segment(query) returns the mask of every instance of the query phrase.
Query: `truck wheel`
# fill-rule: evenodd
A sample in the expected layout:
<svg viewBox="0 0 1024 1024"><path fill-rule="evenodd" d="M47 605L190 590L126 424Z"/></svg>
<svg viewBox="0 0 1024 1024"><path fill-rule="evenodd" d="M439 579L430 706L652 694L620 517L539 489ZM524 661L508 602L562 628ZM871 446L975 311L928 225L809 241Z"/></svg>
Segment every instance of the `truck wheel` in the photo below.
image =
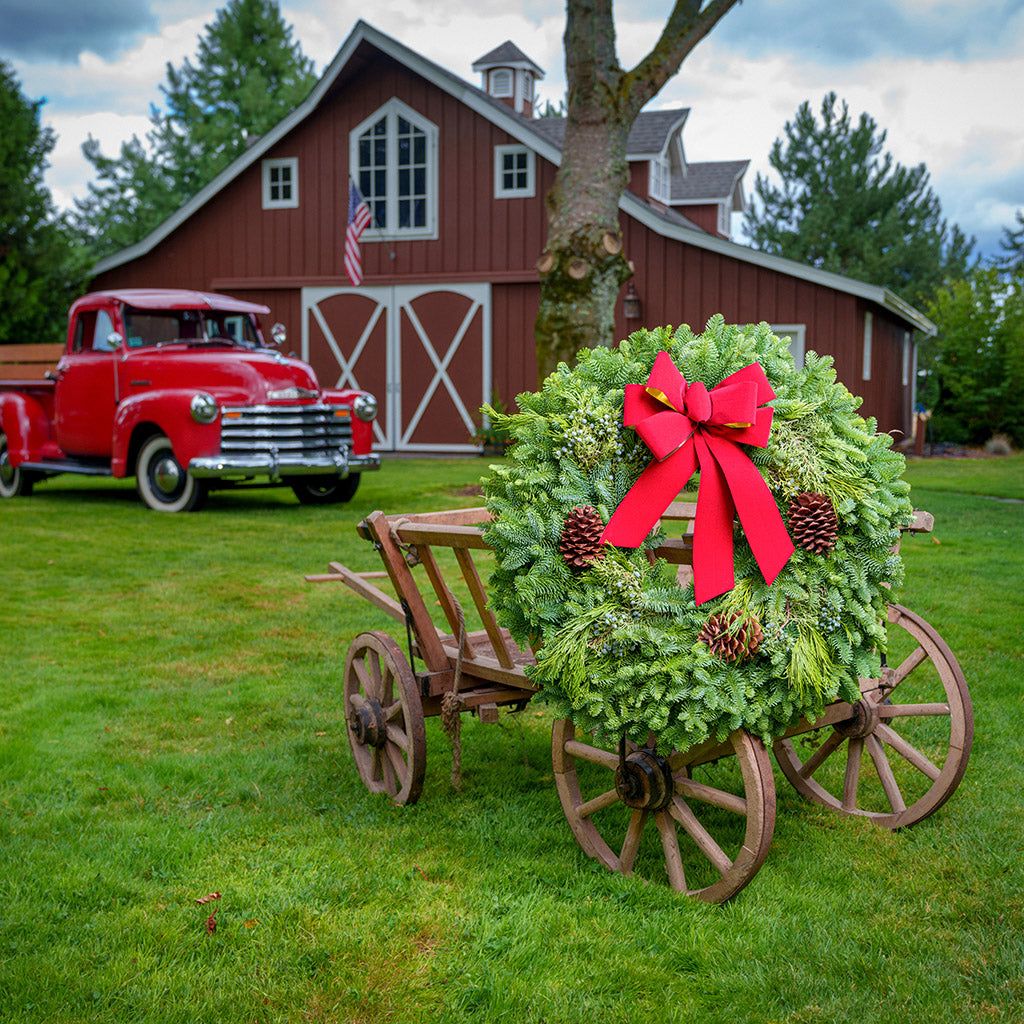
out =
<svg viewBox="0 0 1024 1024"><path fill-rule="evenodd" d="M5 498L31 495L35 479L33 475L11 465L8 450L8 442L5 434L0 434L0 497Z"/></svg>
<svg viewBox="0 0 1024 1024"><path fill-rule="evenodd" d="M144 443L139 453L136 466L136 480L138 492L142 500L150 509L167 512L196 511L205 503L207 487L204 481L197 480L184 469L175 457L169 439L163 435L154 435Z"/></svg>
<svg viewBox="0 0 1024 1024"><path fill-rule="evenodd" d="M353 498L359 486L361 473L353 473L344 479L333 477L312 477L300 483L292 483L292 489L300 503L307 505L317 505L347 502Z"/></svg>

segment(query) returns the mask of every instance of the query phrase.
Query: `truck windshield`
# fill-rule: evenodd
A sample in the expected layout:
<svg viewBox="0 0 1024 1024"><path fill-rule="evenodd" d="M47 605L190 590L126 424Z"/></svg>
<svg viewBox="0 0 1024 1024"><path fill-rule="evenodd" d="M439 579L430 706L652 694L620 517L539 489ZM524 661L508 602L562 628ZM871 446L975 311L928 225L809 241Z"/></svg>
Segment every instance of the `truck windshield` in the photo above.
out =
<svg viewBox="0 0 1024 1024"><path fill-rule="evenodd" d="M193 343L218 342L225 344L238 344L248 347L260 347L259 335L250 314L211 310L144 310L125 308L124 315L128 348L137 348L184 341Z"/></svg>

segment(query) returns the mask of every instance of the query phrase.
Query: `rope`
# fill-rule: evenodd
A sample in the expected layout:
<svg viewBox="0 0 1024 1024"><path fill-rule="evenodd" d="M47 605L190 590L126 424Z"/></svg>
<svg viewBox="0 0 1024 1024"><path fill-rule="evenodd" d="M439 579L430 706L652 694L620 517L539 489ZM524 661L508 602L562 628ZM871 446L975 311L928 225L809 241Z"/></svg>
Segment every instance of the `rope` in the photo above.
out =
<svg viewBox="0 0 1024 1024"><path fill-rule="evenodd" d="M442 727L452 743L452 757L451 784L457 791L461 790L462 783L461 762L461 713L464 708L464 700L459 694L466 637L465 615L461 605L456 598L452 595L458 621L458 650L454 672L452 689L442 697L441 716Z"/></svg>
<svg viewBox="0 0 1024 1024"><path fill-rule="evenodd" d="M405 518L401 518L394 521L389 522L389 528L390 538L397 548L402 551L406 564L411 568L421 564L421 559L415 545L411 543L403 543L399 538L398 534L401 528L411 521Z"/></svg>

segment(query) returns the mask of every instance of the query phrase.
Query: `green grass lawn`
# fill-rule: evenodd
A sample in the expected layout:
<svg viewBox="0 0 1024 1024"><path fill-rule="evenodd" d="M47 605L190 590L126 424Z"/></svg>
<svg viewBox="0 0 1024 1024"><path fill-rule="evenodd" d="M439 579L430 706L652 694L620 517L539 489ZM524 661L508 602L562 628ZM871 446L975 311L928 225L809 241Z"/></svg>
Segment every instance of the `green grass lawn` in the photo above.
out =
<svg viewBox="0 0 1024 1024"><path fill-rule="evenodd" d="M33 498L0 502L0 1022L466 1022L775 1024L1007 1022L1024 1020L1024 686L1024 459L1007 459L914 461L907 467L917 505L936 514L936 533L906 540L907 582L900 599L935 625L961 661L974 699L975 743L966 778L945 807L913 829L893 834L803 801L776 770L778 819L768 860L749 886L726 906L708 906L659 885L611 874L585 856L569 831L552 782L549 716L538 703L493 725L463 723L463 791L449 786L450 748L437 720L428 721L427 781L419 804L399 809L362 788L348 748L340 706L341 672L348 643L362 629L387 629L404 646L401 627L339 585L304 582L335 558L359 570L380 568L374 550L355 535L354 523L371 510L411 511L480 503L466 491L487 468L483 460L388 460L346 507L304 508L284 489L215 495L201 514L165 517L142 508L130 483L59 478L39 486Z"/></svg>

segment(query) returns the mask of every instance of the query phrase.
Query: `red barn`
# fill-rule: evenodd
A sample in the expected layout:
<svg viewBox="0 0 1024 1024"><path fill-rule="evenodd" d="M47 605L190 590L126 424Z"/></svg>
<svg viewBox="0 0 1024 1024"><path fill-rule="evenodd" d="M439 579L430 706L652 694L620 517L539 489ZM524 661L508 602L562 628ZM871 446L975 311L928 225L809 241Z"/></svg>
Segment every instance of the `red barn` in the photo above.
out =
<svg viewBox="0 0 1024 1024"><path fill-rule="evenodd" d="M95 270L95 288L165 286L219 291L266 304L291 332L288 346L312 363L325 385L357 385L375 393L381 403L376 442L381 450L469 451L480 405L496 394L506 400L537 386L532 329L540 297L536 262L547 238L544 199L559 164L564 120L532 117L535 83L543 71L509 42L474 63L483 87L472 85L360 21L305 102L143 241L102 261ZM742 177L747 162L689 163L681 140L687 109L641 113L629 138L631 183L620 204L624 250L637 269L616 310L621 337L643 325L688 323L697 331L715 312L736 323L766 321L791 338L798 360L807 348L833 355L839 376L885 430L909 431L915 382L914 330L932 333L934 325L888 290L768 255L729 241L730 214L743 209ZM356 181L374 216L360 243L364 280L354 288L344 271L344 249L351 182Z"/></svg>

